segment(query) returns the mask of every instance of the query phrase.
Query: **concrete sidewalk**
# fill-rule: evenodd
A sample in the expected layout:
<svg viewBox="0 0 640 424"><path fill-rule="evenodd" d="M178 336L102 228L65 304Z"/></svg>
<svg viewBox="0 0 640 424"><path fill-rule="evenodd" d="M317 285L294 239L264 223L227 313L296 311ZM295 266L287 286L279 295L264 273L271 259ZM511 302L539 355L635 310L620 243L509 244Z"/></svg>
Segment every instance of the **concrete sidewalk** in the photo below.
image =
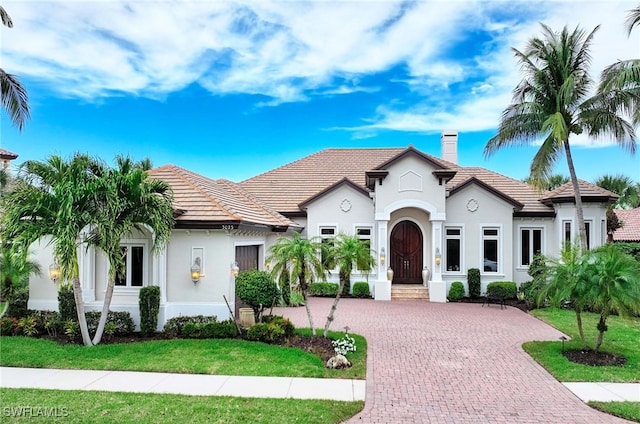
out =
<svg viewBox="0 0 640 424"><path fill-rule="evenodd" d="M115 371L45 369L0 367L0 388L34 388L64 390L85 390L193 395L274 398L319 399L346 401L365 401L365 380L276 377L235 376Z"/></svg>
<svg viewBox="0 0 640 424"><path fill-rule="evenodd" d="M568 382L562 384L570 390L578 397L585 402L594 401L610 402L627 401L640 402L640 383L617 383L599 382L595 383L581 382Z"/></svg>
<svg viewBox="0 0 640 424"><path fill-rule="evenodd" d="M35 388L65 390L85 390L195 395L273 398L322 399L349 401L365 400L365 380L280 377L231 376L142 372L48 369L0 367L0 387L11 388ZM562 384L583 401L629 401L640 402L640 383L602 383L573 382Z"/></svg>

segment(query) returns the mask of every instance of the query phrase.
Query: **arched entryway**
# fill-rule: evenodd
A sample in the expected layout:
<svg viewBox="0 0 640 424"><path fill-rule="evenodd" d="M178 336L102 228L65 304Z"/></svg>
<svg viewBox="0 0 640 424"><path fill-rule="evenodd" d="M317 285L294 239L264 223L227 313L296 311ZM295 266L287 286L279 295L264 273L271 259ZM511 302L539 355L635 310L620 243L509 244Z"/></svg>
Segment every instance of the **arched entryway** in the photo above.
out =
<svg viewBox="0 0 640 424"><path fill-rule="evenodd" d="M390 246L391 258L390 265L394 272L392 284L422 284L423 254L423 235L418 225L411 221L406 220L398 223L392 230L390 240Z"/></svg>

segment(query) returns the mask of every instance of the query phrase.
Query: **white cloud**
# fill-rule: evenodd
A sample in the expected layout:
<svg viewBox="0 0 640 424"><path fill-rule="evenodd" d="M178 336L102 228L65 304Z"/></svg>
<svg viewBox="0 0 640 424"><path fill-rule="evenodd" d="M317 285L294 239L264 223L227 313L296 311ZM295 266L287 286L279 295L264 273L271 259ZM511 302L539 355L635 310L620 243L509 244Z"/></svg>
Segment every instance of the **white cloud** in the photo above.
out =
<svg viewBox="0 0 640 424"><path fill-rule="evenodd" d="M380 74L396 67L405 70L394 79L404 83L407 96L400 101L393 95L377 107L375 116L362 118L365 124L350 129L356 137L369 137L382 130L421 132L438 132L443 128L456 128L462 131L478 131L496 128L500 114L511 98L511 91L520 78L510 47L523 49L528 38L540 34L540 20L557 29L578 24L588 30L601 23L592 48L594 78L607 63L640 55L639 30L628 40L624 31L625 12L635 4L627 2L590 1L584 2L554 1L544 4L521 1L428 1L410 2L388 1L293 2L269 1L182 1L56 1L52 2L6 1L2 3L12 16L15 28L2 30L2 67L21 76L36 79L60 95L94 100L113 95L131 94L161 99L196 82L214 94L244 93L268 96L259 106L275 106L282 103L312 101L314 97L378 91L382 82L362 83L365 76Z"/></svg>

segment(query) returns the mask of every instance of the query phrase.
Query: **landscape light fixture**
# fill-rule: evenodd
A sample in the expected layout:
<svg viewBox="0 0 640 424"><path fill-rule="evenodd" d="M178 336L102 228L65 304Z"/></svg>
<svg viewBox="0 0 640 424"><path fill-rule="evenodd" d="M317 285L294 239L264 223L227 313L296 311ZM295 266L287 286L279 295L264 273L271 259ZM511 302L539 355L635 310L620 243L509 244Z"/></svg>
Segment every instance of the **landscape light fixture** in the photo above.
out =
<svg viewBox="0 0 640 424"><path fill-rule="evenodd" d="M559 337L559 341L560 339L562 344L561 351L564 356L565 348L565 341L569 339L563 335Z"/></svg>

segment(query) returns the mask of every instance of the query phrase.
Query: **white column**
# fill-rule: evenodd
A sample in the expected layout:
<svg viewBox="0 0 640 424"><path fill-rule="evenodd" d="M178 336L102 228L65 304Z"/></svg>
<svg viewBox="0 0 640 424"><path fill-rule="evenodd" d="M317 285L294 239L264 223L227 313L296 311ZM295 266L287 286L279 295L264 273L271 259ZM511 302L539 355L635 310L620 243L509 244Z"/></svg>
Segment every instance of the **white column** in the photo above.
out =
<svg viewBox="0 0 640 424"><path fill-rule="evenodd" d="M431 279L429 282L429 296L431 301L436 302L447 302L446 283L442 279L442 268L444 264L436 264L435 257L436 251L439 251L442 256L444 253L442 241L443 241L443 221L438 220L431 221L432 228L431 253L431 257L430 261L432 270L431 275Z"/></svg>
<svg viewBox="0 0 640 424"><path fill-rule="evenodd" d="M152 279L150 282L151 285L156 285L160 287L161 299L161 304L167 303L167 252L165 247L157 253L153 255L152 260Z"/></svg>
<svg viewBox="0 0 640 424"><path fill-rule="evenodd" d="M376 230L377 250L378 256L377 260L378 264L377 271L377 277L374 286L374 296L375 300L391 300L391 282L387 278L387 269L389 265L390 254L389 247L387 244L387 232L388 220L376 220ZM384 265L380 261L380 254L384 248L386 258Z"/></svg>

